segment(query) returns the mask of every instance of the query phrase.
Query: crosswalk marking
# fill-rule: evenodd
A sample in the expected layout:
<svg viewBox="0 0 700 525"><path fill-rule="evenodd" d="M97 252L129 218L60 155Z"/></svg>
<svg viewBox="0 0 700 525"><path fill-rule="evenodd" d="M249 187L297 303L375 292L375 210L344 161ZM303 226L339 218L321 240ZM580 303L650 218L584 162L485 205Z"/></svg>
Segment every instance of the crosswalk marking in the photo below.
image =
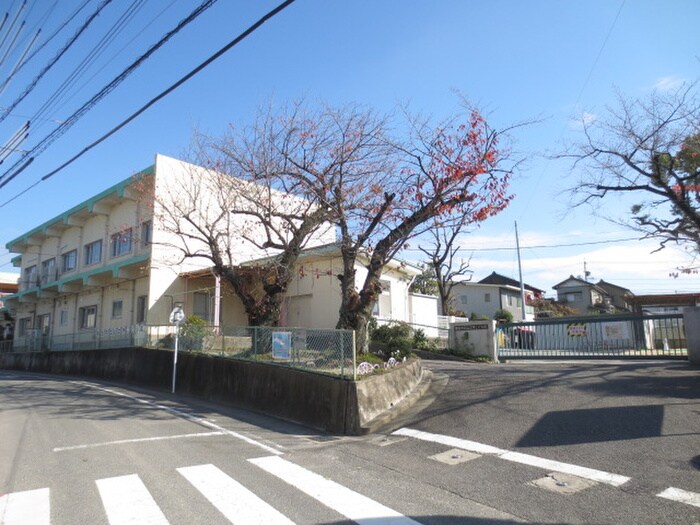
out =
<svg viewBox="0 0 700 525"><path fill-rule="evenodd" d="M168 525L170 524L137 474L96 480L96 482L110 525L132 525L137 523L141 525Z"/></svg>
<svg viewBox="0 0 700 525"><path fill-rule="evenodd" d="M0 497L0 525L50 525L50 500L48 487L40 489L18 492L7 494Z"/></svg>
<svg viewBox="0 0 700 525"><path fill-rule="evenodd" d="M392 435L406 436L421 440L442 444L476 453L489 454L505 460L572 475L617 487L627 483L631 478L617 474L604 471L543 458L537 456L510 451L463 439L406 428L402 428L392 433Z"/></svg>
<svg viewBox="0 0 700 525"><path fill-rule="evenodd" d="M656 496L666 499L691 505L700 508L700 493L697 493L673 487L669 487Z"/></svg>
<svg viewBox="0 0 700 525"><path fill-rule="evenodd" d="M179 468L176 470L184 477L232 523L244 525L268 524L293 525L295 524L270 505L212 464Z"/></svg>
<svg viewBox="0 0 700 525"><path fill-rule="evenodd" d="M338 513L359 524L370 525L419 525L417 522L367 497L353 491L337 483L290 462L278 456L251 459L247 460L307 494Z"/></svg>

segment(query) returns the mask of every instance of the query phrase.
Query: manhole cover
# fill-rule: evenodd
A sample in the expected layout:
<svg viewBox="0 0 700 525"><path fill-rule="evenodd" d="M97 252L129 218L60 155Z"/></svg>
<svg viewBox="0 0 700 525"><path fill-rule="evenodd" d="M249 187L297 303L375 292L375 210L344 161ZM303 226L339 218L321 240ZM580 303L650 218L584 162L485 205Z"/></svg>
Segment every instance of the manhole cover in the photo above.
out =
<svg viewBox="0 0 700 525"><path fill-rule="evenodd" d="M596 485L595 482L567 474L554 472L546 475L545 477L529 482L529 484L554 492L567 495L576 493Z"/></svg>
<svg viewBox="0 0 700 525"><path fill-rule="evenodd" d="M480 455L460 449L453 449L428 457L430 459L449 465L455 465L463 463L480 457Z"/></svg>

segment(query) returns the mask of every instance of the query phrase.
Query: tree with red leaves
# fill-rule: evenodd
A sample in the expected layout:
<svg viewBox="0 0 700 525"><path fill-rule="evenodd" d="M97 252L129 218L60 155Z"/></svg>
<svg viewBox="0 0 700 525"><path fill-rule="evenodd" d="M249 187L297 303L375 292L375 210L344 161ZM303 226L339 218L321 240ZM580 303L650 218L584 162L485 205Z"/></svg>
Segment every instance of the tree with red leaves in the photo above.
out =
<svg viewBox="0 0 700 525"><path fill-rule="evenodd" d="M466 113L435 126L426 120L411 119L411 137L406 142L393 144L392 173L387 174L383 183L363 186L361 220L354 220L358 212L343 199L336 201L336 213L341 236L341 248L344 270L341 276L341 303L337 327L356 330L359 352L367 349L367 327L375 304L381 291L380 279L387 264L406 246L407 242L439 224L462 218L465 224L477 224L505 209L512 197L507 191L513 167L510 163L508 148L500 143L508 137L491 127L477 109L468 107ZM356 282L356 265L359 254L364 254L366 273L361 283ZM347 186L341 184L335 190L336 195L342 195Z"/></svg>

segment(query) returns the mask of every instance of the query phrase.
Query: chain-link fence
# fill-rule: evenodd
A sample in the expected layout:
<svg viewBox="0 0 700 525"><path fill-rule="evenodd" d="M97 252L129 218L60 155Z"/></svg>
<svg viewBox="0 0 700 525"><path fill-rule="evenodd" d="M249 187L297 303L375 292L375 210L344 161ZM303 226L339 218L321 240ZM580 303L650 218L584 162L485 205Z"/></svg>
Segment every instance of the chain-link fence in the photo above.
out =
<svg viewBox="0 0 700 525"><path fill-rule="evenodd" d="M179 351L198 352L225 357L271 363L350 378L355 377L355 345L354 332L349 330L312 329L284 327L255 327L190 325L184 324L177 338ZM139 325L135 326L52 336L43 335L37 331L15 339L11 352L86 350L109 348L120 348L136 346L171 349L175 349L176 329L171 325Z"/></svg>

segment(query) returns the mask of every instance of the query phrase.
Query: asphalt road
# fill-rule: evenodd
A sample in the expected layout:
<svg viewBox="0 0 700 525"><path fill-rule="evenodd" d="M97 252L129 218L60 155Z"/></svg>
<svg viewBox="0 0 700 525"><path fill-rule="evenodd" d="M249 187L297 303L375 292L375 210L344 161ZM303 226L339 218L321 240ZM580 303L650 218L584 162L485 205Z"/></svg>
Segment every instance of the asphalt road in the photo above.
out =
<svg viewBox="0 0 700 525"><path fill-rule="evenodd" d="M265 523L467 524L501 525L521 522L555 524L700 524L700 506L657 496L671 487L682 490L671 496L700 494L700 371L682 363L476 365L430 362L436 378L428 395L381 434L351 438L327 435L259 415L156 392L98 382L0 371L0 525L156 523L188 524Z"/></svg>

